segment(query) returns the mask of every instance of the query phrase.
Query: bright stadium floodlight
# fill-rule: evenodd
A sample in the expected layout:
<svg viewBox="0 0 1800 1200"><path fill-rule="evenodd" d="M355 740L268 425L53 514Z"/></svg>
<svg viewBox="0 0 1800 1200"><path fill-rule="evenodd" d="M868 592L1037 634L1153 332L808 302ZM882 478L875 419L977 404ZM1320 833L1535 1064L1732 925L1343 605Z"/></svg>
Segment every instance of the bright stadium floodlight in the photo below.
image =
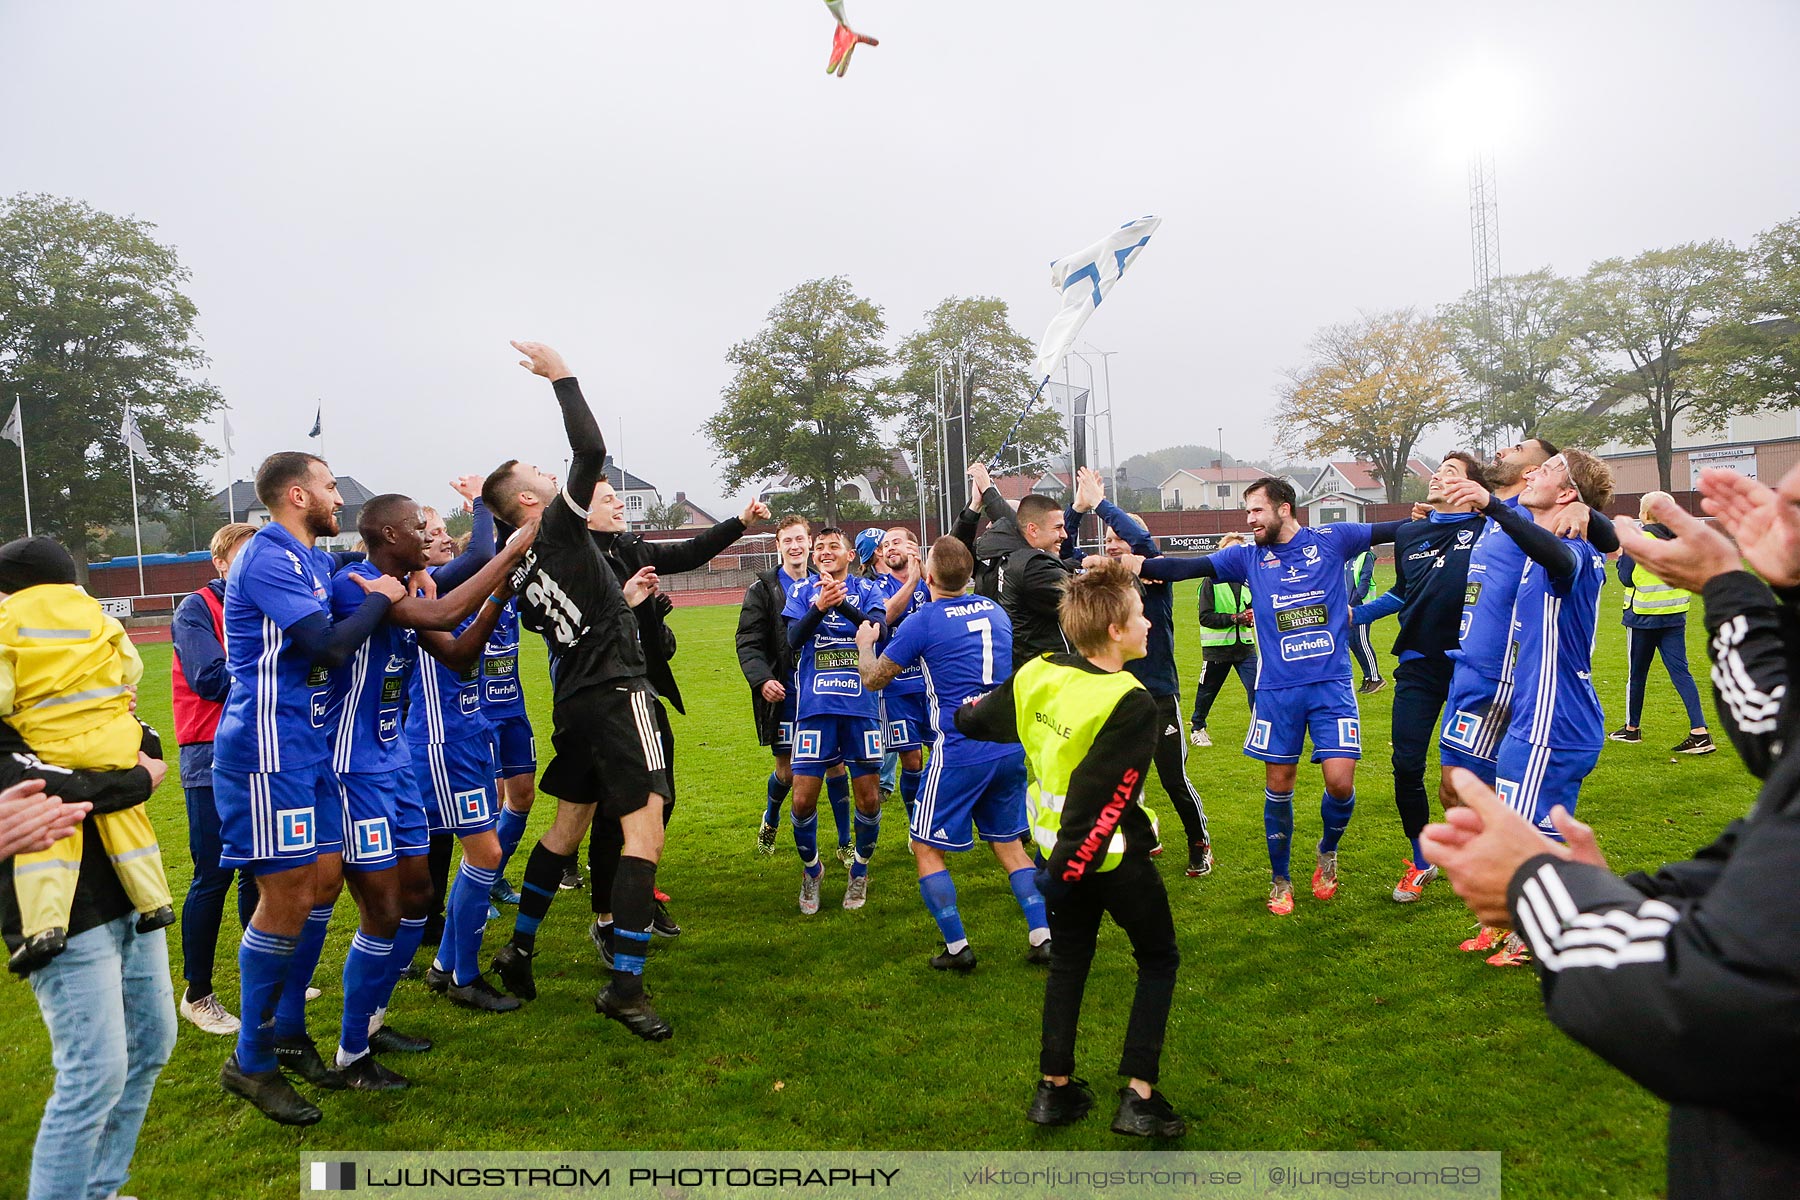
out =
<svg viewBox="0 0 1800 1200"><path fill-rule="evenodd" d="M1458 64L1422 97L1433 144L1446 163L1464 164L1475 153L1503 153L1517 147L1534 114L1534 106L1519 70L1487 57L1475 57Z"/></svg>

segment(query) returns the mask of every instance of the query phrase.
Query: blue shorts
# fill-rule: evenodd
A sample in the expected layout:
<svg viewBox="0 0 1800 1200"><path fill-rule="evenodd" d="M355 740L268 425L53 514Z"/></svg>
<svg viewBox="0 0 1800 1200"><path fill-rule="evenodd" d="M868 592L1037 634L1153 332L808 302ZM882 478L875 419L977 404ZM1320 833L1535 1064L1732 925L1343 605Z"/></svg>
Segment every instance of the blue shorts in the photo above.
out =
<svg viewBox="0 0 1800 1200"><path fill-rule="evenodd" d="M537 766L535 734L529 718L522 713L490 720L492 753L497 777L504 779L522 775L535 775Z"/></svg>
<svg viewBox="0 0 1800 1200"><path fill-rule="evenodd" d="M830 767L843 762L853 778L878 774L883 753L880 725L876 718L823 714L796 722L791 762L793 774L822 777Z"/></svg>
<svg viewBox="0 0 1800 1200"><path fill-rule="evenodd" d="M954 754L933 752L915 805L910 833L913 840L948 852L972 848L971 822L982 840L993 842L1017 841L1028 831L1025 756L1022 749L1015 754L961 766L946 761Z"/></svg>
<svg viewBox="0 0 1800 1200"><path fill-rule="evenodd" d="M1454 670L1445 706L1440 738L1441 763L1445 766L1462 766L1479 773L1491 786L1500 745L1507 735L1512 705L1513 685L1511 681L1495 681L1459 663Z"/></svg>
<svg viewBox="0 0 1800 1200"><path fill-rule="evenodd" d="M1243 751L1246 756L1270 763L1298 763L1308 733L1313 743L1312 762L1333 758L1361 759L1360 718L1354 688L1348 678L1276 689L1258 688L1257 701Z"/></svg>
<svg viewBox="0 0 1800 1200"><path fill-rule="evenodd" d="M1525 817L1547 836L1562 840L1550 820L1551 809L1560 804L1572 815L1576 809L1581 784L1597 764L1600 749L1563 749L1536 746L1515 735L1509 735L1502 742L1497 765L1495 789L1504 804Z"/></svg>
<svg viewBox="0 0 1800 1200"><path fill-rule="evenodd" d="M923 745L927 728L925 695L921 693L883 696L884 716L884 749L890 752L918 749Z"/></svg>
<svg viewBox="0 0 1800 1200"><path fill-rule="evenodd" d="M214 800L221 825L221 867L251 867L261 874L314 863L319 855L340 853L343 849L342 808L334 774L326 760L310 766L273 773L237 773L215 763L213 775Z"/></svg>
<svg viewBox="0 0 1800 1200"><path fill-rule="evenodd" d="M420 796L432 834L451 833L464 837L496 828L498 813L494 798L495 778L491 745L487 738L475 737L444 743L413 744L412 749Z"/></svg>
<svg viewBox="0 0 1800 1200"><path fill-rule="evenodd" d="M771 745L771 753L777 756L791 755L796 723L796 711L794 695L791 686L780 705L775 737Z"/></svg>
<svg viewBox="0 0 1800 1200"><path fill-rule="evenodd" d="M398 857L416 857L429 853L429 834L425 812L418 796L412 768L401 768L381 773L345 773L337 777L344 832L344 868L372 873L393 866Z"/></svg>

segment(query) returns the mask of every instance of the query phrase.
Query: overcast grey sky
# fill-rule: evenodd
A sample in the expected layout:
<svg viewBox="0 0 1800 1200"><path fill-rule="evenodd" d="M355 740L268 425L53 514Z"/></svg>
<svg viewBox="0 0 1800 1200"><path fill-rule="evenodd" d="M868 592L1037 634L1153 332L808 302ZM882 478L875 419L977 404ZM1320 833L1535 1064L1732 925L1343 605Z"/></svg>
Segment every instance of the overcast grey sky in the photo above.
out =
<svg viewBox="0 0 1800 1200"><path fill-rule="evenodd" d="M780 292L809 277L840 273L884 308L896 341L946 295L997 294L1034 341L1054 311L1046 264L1133 216L1161 214L1164 227L1088 327L1085 340L1111 352L1119 456L1224 432L1232 453L1267 454L1274 388L1319 326L1370 310L1451 300L1470 283L1464 93L1504 99L1496 142L1503 267L1578 272L1592 259L1701 238L1743 240L1800 211L1800 6L1789 2L1448 4L849 0L851 22L883 42L858 51L846 80L823 74L832 21L819 0L649 2L157 4L0 1L0 193L47 191L153 221L189 265L212 377L232 403L240 476L270 450L305 447L316 398L325 401L326 451L338 473L442 503L450 474L489 469L505 456L560 462L562 439L549 389L517 368L507 337L545 339L566 352L628 467L663 489L732 510L698 425L717 407L728 345L755 332Z"/></svg>

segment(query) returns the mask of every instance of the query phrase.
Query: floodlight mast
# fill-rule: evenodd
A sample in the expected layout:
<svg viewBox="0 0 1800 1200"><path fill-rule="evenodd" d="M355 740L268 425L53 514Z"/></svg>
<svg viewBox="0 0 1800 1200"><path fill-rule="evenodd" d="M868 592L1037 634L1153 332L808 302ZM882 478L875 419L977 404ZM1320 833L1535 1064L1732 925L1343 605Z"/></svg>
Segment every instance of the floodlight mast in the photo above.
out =
<svg viewBox="0 0 1800 1200"><path fill-rule="evenodd" d="M1489 444L1482 449L1491 452L1498 439L1501 334L1494 299L1494 284L1501 275L1496 171L1492 150L1478 145L1470 156L1468 168L1471 248L1474 290L1481 325L1480 338L1483 348L1480 380L1483 433Z"/></svg>

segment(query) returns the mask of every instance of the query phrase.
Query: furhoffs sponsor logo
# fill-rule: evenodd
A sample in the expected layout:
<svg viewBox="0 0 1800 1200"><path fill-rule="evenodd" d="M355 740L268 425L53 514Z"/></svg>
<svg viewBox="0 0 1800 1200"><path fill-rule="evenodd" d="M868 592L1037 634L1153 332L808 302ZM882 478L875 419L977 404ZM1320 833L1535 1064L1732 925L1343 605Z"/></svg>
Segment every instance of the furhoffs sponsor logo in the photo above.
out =
<svg viewBox="0 0 1800 1200"><path fill-rule="evenodd" d="M315 1161L310 1164L310 1191L339 1191L356 1189L356 1168L353 1162L321 1162Z"/></svg>
<svg viewBox="0 0 1800 1200"><path fill-rule="evenodd" d="M1331 655L1335 650L1335 640L1329 632L1287 637L1282 640L1280 647L1283 660L1288 662Z"/></svg>

